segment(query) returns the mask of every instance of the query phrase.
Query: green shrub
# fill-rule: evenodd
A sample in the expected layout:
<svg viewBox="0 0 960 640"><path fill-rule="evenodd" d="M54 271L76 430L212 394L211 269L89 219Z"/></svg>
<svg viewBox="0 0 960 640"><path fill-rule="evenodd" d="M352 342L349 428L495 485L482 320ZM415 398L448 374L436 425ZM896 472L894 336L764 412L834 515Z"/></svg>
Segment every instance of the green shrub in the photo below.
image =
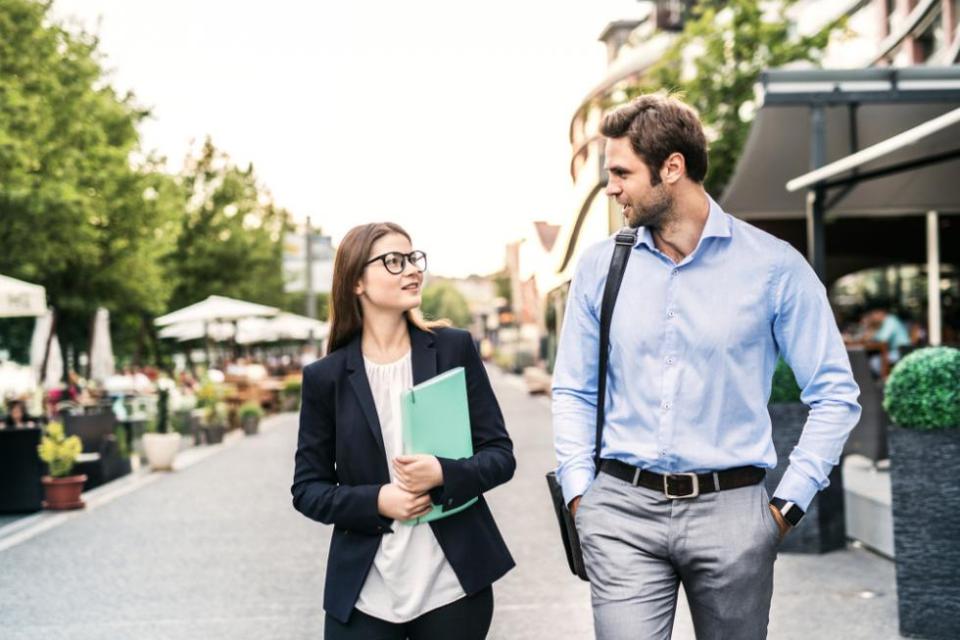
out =
<svg viewBox="0 0 960 640"><path fill-rule="evenodd" d="M299 396L301 392L301 384L302 384L300 380L288 380L284 382L283 391L284 395L291 396Z"/></svg>
<svg viewBox="0 0 960 640"><path fill-rule="evenodd" d="M252 401L248 401L240 406L238 412L241 419L251 417L262 417L264 412L259 403Z"/></svg>
<svg viewBox="0 0 960 640"><path fill-rule="evenodd" d="M932 347L916 351L903 358L896 366L887 380L883 405L894 423L902 427L923 430L960 428L960 350L948 347Z"/></svg>
<svg viewBox="0 0 960 640"><path fill-rule="evenodd" d="M801 401L801 391L797 383L794 375L792 371L785 361L781 357L777 363L772 380L771 394L769 404L794 403Z"/></svg>

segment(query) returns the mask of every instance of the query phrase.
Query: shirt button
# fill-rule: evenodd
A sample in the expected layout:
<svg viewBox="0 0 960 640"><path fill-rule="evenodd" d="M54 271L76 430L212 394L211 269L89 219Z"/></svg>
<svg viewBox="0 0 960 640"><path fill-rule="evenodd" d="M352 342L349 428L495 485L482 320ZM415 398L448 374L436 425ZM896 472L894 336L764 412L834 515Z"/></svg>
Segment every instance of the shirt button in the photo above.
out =
<svg viewBox="0 0 960 640"><path fill-rule="evenodd" d="M679 271L678 269L674 269L671 274L671 275L675 277L679 275Z"/></svg>
<svg viewBox="0 0 960 640"><path fill-rule="evenodd" d="M667 314L668 318L673 318L676 316L676 312L672 310L669 310Z"/></svg>
<svg viewBox="0 0 960 640"><path fill-rule="evenodd" d="M666 456L667 455L667 451L665 449L661 449L659 453L661 457L662 456Z"/></svg>
<svg viewBox="0 0 960 640"><path fill-rule="evenodd" d="M673 365L675 361L672 357L668 357L665 361L667 365Z"/></svg>
<svg viewBox="0 0 960 640"><path fill-rule="evenodd" d="M665 410L670 410L672 406L673 405L669 402L665 402L662 404L662 408Z"/></svg>

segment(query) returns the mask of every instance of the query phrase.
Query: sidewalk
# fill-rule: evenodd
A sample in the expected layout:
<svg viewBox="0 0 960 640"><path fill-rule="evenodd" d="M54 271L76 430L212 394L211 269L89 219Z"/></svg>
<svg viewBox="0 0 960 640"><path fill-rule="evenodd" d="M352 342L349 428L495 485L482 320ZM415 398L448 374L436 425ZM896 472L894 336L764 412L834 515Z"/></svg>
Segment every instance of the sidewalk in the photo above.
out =
<svg viewBox="0 0 960 640"><path fill-rule="evenodd" d="M291 640L322 637L322 590L330 528L310 521L292 509L289 492L297 426L296 415L286 414L267 419L260 435L200 451L205 458L173 474L141 474L103 488L113 493L90 492L89 509L65 515L45 513L28 524L0 525L0 636L3 640L173 638L178 640L232 638ZM491 640L560 639L579 640L593 638L588 586L568 574L543 476L553 462L549 409L545 397L528 397L519 378L490 371L516 446L518 469L513 482L490 493L491 508L519 566L495 586L496 604ZM852 549L818 557L780 555L769 633L772 639L844 638L897 639L893 563L867 551ZM680 640L694 637L682 597L674 637Z"/></svg>

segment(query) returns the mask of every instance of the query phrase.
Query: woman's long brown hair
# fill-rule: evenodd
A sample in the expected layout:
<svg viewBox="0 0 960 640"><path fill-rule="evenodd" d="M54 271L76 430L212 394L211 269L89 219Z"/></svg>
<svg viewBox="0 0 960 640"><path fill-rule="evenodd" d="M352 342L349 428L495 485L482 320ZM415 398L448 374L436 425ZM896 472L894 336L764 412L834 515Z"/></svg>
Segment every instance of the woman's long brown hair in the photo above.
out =
<svg viewBox="0 0 960 640"><path fill-rule="evenodd" d="M346 345L361 332L363 324L362 308L358 297L355 292L355 286L362 278L364 269L373 245L381 238L392 233L400 234L410 240L410 235L396 223L384 222L367 224L354 227L345 235L336 252L332 281L330 312L329 322L330 326L327 350L328 354ZM449 326L449 322L440 320L430 322L424 321L417 309L404 312L408 322L420 329L429 332L434 328Z"/></svg>

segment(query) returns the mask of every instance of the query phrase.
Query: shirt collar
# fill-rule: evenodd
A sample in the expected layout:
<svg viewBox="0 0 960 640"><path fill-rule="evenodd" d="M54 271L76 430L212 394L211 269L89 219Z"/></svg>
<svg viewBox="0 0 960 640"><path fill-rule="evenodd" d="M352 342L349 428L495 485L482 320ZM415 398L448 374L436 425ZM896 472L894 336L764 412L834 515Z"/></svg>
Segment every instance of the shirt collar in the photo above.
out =
<svg viewBox="0 0 960 640"><path fill-rule="evenodd" d="M719 205L711 196L707 195L709 206L708 218L702 232L698 247L702 243L704 239L712 237L732 237L731 222L728 216ZM638 238L636 246L645 245L652 250L656 248L652 234L648 227L643 226L638 229Z"/></svg>

